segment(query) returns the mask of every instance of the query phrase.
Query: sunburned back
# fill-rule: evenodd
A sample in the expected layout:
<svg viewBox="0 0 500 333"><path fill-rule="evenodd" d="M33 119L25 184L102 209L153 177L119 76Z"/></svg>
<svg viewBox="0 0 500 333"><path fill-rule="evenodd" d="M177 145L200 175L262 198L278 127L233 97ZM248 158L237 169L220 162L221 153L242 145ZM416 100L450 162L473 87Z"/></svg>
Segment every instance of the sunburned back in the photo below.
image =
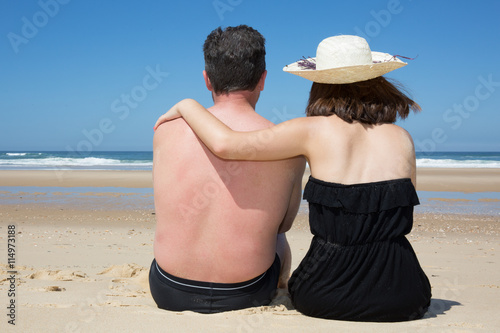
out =
<svg viewBox="0 0 500 333"><path fill-rule="evenodd" d="M312 117L311 120L317 122L316 129L311 141L312 151L310 155L311 171L314 177L327 181L345 184L363 183L402 178L411 178L415 184L415 164L413 144L410 135L403 129L393 124L367 125L356 122L350 124L335 116L328 117Z"/></svg>
<svg viewBox="0 0 500 333"><path fill-rule="evenodd" d="M273 162L226 161L218 158L202 145L184 120L179 119L160 126L154 136L154 184L157 225L154 248L156 261L163 269L176 276L193 280L227 283L246 281L266 271L272 264L276 251L276 233L287 211L299 161L298 159ZM268 127L270 123L253 111L236 113L232 111L211 109L216 116L235 130L246 131Z"/></svg>

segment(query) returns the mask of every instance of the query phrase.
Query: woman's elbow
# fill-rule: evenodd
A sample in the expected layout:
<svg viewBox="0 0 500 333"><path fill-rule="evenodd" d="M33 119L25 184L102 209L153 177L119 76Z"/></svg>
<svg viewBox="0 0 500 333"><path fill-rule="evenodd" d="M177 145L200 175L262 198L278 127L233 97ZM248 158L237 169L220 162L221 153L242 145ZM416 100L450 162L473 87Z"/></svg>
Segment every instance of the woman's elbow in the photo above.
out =
<svg viewBox="0 0 500 333"><path fill-rule="evenodd" d="M219 144L215 144L211 149L212 153L220 158L225 159L230 159L230 151L226 149L224 145Z"/></svg>
<svg viewBox="0 0 500 333"><path fill-rule="evenodd" d="M231 143L230 139L226 136L221 136L217 138L216 138L210 148L213 154L223 159L235 159L238 157L234 155L234 150Z"/></svg>

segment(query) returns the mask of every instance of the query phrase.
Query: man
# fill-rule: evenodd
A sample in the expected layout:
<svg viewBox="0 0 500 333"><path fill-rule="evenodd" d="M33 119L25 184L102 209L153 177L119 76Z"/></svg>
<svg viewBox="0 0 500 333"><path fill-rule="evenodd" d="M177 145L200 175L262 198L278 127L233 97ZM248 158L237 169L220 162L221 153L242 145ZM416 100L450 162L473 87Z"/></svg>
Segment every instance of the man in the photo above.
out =
<svg viewBox="0 0 500 333"><path fill-rule="evenodd" d="M269 304L278 286L285 289L290 270L290 250L284 233L289 230L300 205L301 181L306 161L301 158L270 162L225 161L215 156L200 142L184 120L178 119L161 125L155 132L153 146L154 154L153 173L155 205L157 222L154 244L154 259L150 272L150 290L159 308L176 311L189 310L204 313L213 313ZM240 131L250 131L269 127L274 125L254 111L265 82L265 40L259 32L249 27L243 26L214 29L204 43L205 69L203 74L207 88L212 94L214 105L208 110L230 127ZM243 148L250 153L264 142L251 142Z"/></svg>

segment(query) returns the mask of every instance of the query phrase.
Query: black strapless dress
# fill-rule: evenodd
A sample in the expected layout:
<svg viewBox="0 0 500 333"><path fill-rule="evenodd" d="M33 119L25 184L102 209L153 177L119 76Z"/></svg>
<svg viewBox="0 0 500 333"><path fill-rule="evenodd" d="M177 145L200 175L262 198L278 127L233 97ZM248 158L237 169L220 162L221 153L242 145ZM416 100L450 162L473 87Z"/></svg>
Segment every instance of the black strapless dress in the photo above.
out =
<svg viewBox="0 0 500 333"><path fill-rule="evenodd" d="M304 192L304 197L309 203L309 220L311 231L314 236L307 254L289 280L289 290L293 304L297 310L306 315L323 318L356 321L403 321L421 318L430 305L431 287L428 279L423 271L413 250L405 235L411 231L413 222L413 207L419 204L418 196L410 179L402 179L350 185L326 182L310 177Z"/></svg>

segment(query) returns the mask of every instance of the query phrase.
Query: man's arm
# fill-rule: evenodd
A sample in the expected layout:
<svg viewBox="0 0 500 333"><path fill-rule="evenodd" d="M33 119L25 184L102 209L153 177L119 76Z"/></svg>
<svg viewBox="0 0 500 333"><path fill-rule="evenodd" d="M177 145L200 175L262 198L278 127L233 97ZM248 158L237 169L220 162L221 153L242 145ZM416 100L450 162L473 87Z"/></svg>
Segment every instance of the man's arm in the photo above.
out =
<svg viewBox="0 0 500 333"><path fill-rule="evenodd" d="M297 157L295 164L296 165L294 169L290 171L294 179L294 183L287 211L280 226L279 225L278 233L283 233L288 231L291 227L299 209L302 197L302 181L303 175L305 168L305 158L301 157Z"/></svg>

